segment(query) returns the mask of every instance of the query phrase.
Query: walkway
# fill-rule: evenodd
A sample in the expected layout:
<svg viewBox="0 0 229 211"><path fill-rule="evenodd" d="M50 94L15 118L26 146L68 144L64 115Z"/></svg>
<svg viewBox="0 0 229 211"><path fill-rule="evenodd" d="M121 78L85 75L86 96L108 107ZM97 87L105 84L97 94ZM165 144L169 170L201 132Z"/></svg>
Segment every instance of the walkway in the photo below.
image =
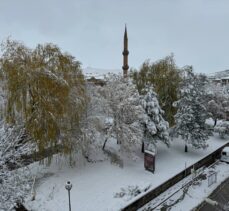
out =
<svg viewBox="0 0 229 211"><path fill-rule="evenodd" d="M217 189L208 197L211 199L218 202L220 204L217 206L213 206L204 202L200 206L197 210L198 211L212 211L223 210L229 210L229 176L222 184L217 187ZM228 206L228 208L226 209L226 203ZM224 206L224 209L223 208Z"/></svg>

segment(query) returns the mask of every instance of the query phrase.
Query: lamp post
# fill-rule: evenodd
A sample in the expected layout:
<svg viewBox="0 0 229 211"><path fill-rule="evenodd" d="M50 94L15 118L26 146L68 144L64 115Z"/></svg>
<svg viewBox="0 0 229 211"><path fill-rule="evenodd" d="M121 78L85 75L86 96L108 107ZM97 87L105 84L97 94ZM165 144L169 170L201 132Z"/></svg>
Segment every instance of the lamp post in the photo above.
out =
<svg viewBox="0 0 229 211"><path fill-rule="evenodd" d="M70 196L70 190L72 189L72 185L70 181L67 181L65 185L66 190L68 191L69 203L69 211L71 211L71 207Z"/></svg>

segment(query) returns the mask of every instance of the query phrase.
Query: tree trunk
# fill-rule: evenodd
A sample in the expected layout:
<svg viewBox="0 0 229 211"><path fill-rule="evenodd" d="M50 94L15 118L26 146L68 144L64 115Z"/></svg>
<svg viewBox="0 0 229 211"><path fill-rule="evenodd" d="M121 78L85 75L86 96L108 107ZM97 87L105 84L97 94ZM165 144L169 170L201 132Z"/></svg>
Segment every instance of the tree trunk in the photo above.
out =
<svg viewBox="0 0 229 211"><path fill-rule="evenodd" d="M106 143L108 139L105 139L105 141L102 148L104 151Z"/></svg>
<svg viewBox="0 0 229 211"><path fill-rule="evenodd" d="M217 123L217 119L214 119L214 126L212 127L215 127Z"/></svg>
<svg viewBox="0 0 229 211"><path fill-rule="evenodd" d="M142 149L141 150L143 154L144 152L144 141L142 141Z"/></svg>
<svg viewBox="0 0 229 211"><path fill-rule="evenodd" d="M188 152L188 147L185 143L185 152Z"/></svg>
<svg viewBox="0 0 229 211"><path fill-rule="evenodd" d="M18 211L28 211L28 209L20 202L16 202L16 205L14 207L15 210Z"/></svg>

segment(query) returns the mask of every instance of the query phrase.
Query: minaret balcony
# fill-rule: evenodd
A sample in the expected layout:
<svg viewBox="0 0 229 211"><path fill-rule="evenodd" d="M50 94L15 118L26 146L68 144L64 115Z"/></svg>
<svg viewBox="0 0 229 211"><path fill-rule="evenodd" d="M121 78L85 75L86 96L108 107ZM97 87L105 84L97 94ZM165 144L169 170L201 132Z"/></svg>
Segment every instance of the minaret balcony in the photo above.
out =
<svg viewBox="0 0 229 211"><path fill-rule="evenodd" d="M128 50L124 50L122 54L123 54L123 56L130 54L129 53L129 51Z"/></svg>
<svg viewBox="0 0 229 211"><path fill-rule="evenodd" d="M125 65L123 66L122 67L123 70L128 70L129 68L129 66L127 65Z"/></svg>

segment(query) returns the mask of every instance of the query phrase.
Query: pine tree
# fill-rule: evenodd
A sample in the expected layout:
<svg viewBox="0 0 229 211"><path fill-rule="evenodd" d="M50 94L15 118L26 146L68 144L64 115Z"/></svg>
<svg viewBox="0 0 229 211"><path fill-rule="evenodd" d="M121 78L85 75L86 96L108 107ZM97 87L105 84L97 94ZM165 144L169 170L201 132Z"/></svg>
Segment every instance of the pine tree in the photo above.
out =
<svg viewBox="0 0 229 211"><path fill-rule="evenodd" d="M143 119L144 131L144 139L143 144L142 151L144 151L144 143L148 144L152 144L156 145L157 141L159 140L166 144L168 147L169 145L169 131L168 133L169 126L168 122L164 120L163 115L164 111L160 108L159 102L158 102L156 93L154 92L152 88L147 88L144 90L145 94L141 96L141 104L144 109L145 113L145 115Z"/></svg>
<svg viewBox="0 0 229 211"><path fill-rule="evenodd" d="M203 81L197 76L193 73L192 68L190 68L185 70L185 75L181 85L180 100L174 103L178 110L175 116L175 122L176 124L174 128L174 132L177 136L181 136L185 143L185 152L189 151L188 150L188 144L196 148L204 148L208 146L206 141L211 133L210 132L209 127L205 124L206 120L209 116L209 115L203 103L204 90Z"/></svg>

